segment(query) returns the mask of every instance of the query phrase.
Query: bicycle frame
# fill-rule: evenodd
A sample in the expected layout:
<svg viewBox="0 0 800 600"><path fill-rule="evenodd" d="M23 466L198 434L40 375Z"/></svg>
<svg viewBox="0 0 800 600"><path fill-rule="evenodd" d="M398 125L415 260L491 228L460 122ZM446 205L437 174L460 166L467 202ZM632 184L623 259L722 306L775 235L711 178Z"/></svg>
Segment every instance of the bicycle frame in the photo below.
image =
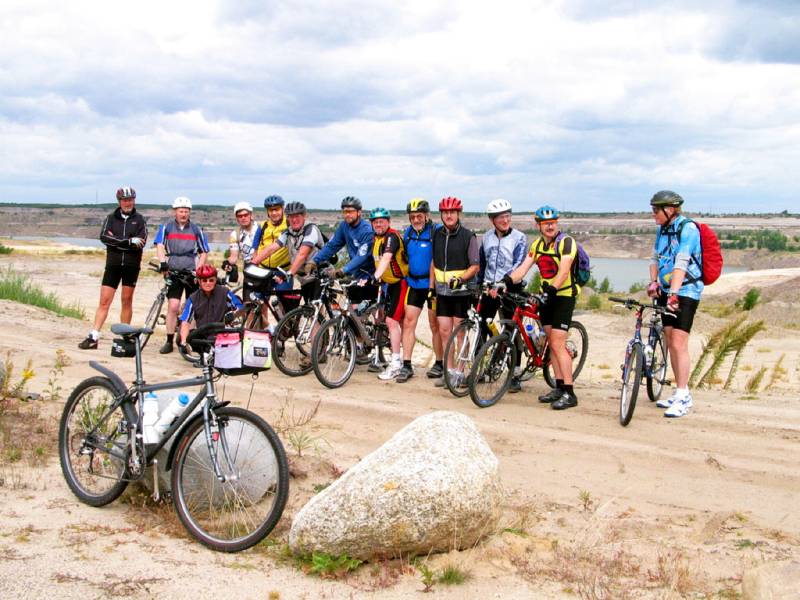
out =
<svg viewBox="0 0 800 600"><path fill-rule="evenodd" d="M509 334L511 343L516 343L515 339L518 333L524 344L524 351L528 358L528 364L526 368L543 368L548 348L548 344L546 340L540 352L534 345L530 337L527 333L523 319L528 318L540 322L541 321L538 311L539 302L534 297L533 301L530 300L522 305L516 305L511 319L502 319L501 322L511 326L511 330Z"/></svg>

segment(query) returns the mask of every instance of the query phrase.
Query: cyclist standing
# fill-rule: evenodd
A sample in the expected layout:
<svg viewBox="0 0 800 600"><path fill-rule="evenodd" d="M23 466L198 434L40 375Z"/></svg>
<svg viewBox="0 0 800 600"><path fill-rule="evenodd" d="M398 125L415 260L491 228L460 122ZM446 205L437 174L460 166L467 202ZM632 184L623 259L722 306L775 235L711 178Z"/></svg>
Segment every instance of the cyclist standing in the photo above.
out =
<svg viewBox="0 0 800 600"><path fill-rule="evenodd" d="M504 280L510 284L521 280L535 263L538 267L542 280L542 292L547 301L538 308L541 322L549 343L551 363L556 377L556 387L547 394L539 396L539 402L550 403L553 409L562 410L577 406L578 401L573 389L572 358L566 346L568 332L580 287L574 279L572 266L577 256L577 244L573 238L560 232L558 223L559 213L555 208L546 205L536 209L534 217L541 235L531 246L527 256L519 267Z"/></svg>
<svg viewBox="0 0 800 600"><path fill-rule="evenodd" d="M254 246L257 250L255 255L260 255L268 247L275 243L280 236L288 227L284 210L285 201L280 195L270 195L265 198L264 203L268 218L261 225L261 229L254 241ZM274 287L274 292L283 309L284 314L299 304L299 297L292 299L293 280L291 278L281 283L276 283ZM277 268L286 269L290 266L289 250L284 247L268 254L264 253L259 265L265 268Z"/></svg>
<svg viewBox="0 0 800 600"><path fill-rule="evenodd" d="M319 227L315 224L306 222L307 211L305 205L301 202L290 202L284 207L288 226L273 243L260 249L251 259L251 263L258 264L267 259L282 249L288 251L290 263L286 271L293 276L302 270L303 266L317 254L324 245L324 237ZM319 297L320 288L318 279L312 276L304 275L298 276L301 287L301 294L307 303Z"/></svg>
<svg viewBox="0 0 800 600"><path fill-rule="evenodd" d="M227 311L241 309L243 305L237 296L226 287L217 283L217 270L211 265L207 263L197 267L196 276L199 288L188 296L181 316L180 343L185 343L191 328L190 321L194 321L194 327L198 328L211 323L223 322Z"/></svg>
<svg viewBox="0 0 800 600"><path fill-rule="evenodd" d="M464 284L476 276L479 269L479 246L475 234L460 223L460 215L463 209L461 200L455 197L444 197L439 204L439 210L443 226L436 229L433 236L432 249L432 260L429 276L429 287L433 288L436 296L436 315L442 347L444 347L453 330L468 314L472 293ZM443 377L437 379L435 385L442 388L445 384ZM444 357L447 362L445 366L450 369L452 356Z"/></svg>
<svg viewBox="0 0 800 600"><path fill-rule="evenodd" d="M378 285L385 284L386 288L385 301L385 318L390 340L392 359L385 369L377 377L382 380L389 380L397 377L403 365L401 357L401 325L404 313L408 285L405 279L409 272L408 262L402 239L397 231L390 227L390 212L383 208L375 208L369 213L374 235L372 254L375 266L374 282Z"/></svg>
<svg viewBox="0 0 800 600"><path fill-rule="evenodd" d="M523 284L504 282L504 278L514 271L524 260L527 249L527 238L523 232L512 227L512 207L510 202L504 199L494 199L487 205L487 215L493 226L483 237L480 249L480 268L477 278L477 282L492 285L505 283L509 292L522 292ZM495 318L499 307L502 311L503 317L509 319L513 316L514 309L503 307L497 296L497 289L493 288L483 295L480 301L481 330L485 338L490 333L485 320ZM522 389L519 377L519 364L521 353L517 352L517 372L512 378L508 393L517 393Z"/></svg>
<svg viewBox="0 0 800 600"><path fill-rule="evenodd" d="M243 201L237 203L234 207L234 214L238 224L238 228L232 231L229 237L229 256L222 264L222 269L229 273L228 280L234 283L238 280L238 269L237 265L240 255L245 265L251 261L256 249L255 242L259 237L261 228L259 224L253 220L253 209L250 203Z"/></svg>
<svg viewBox="0 0 800 600"><path fill-rule="evenodd" d="M702 252L699 229L695 223L681 214L683 198L675 192L666 190L655 193L650 202L655 222L659 226L649 269L651 282L647 290L649 296L657 299L658 304L667 308L669 312L662 313L662 321L671 363L676 381L676 389L670 397L657 401L656 406L667 409L663 416L672 418L685 416L693 406L693 400L688 388L690 361L688 345L690 332L704 286L702 279Z"/></svg>
<svg viewBox="0 0 800 600"><path fill-rule="evenodd" d="M81 349L97 349L100 331L106 319L117 288L122 282L120 322L130 324L132 317L132 305L134 292L140 269L142 254L147 238L146 219L135 210L136 191L131 187L124 187L117 190L116 195L119 207L106 217L101 229L100 239L107 247L105 269L102 281L99 304L95 314L93 328L84 340L77 345Z"/></svg>
<svg viewBox="0 0 800 600"><path fill-rule="evenodd" d="M396 378L397 382L407 382L414 374L411 358L416 340L416 328L419 317L427 302L428 318L432 336L432 344L436 361L426 374L430 378L439 378L443 375L442 364L443 347L439 333L438 324L433 306L434 298L434 290L430 285L429 277L432 258L432 244L433 234L438 225L433 224L429 217L430 210L429 203L421 198L413 198L406 207L410 223L404 231L403 240L409 265L409 271L406 281L408 286L402 332L403 366Z"/></svg>
<svg viewBox="0 0 800 600"><path fill-rule="evenodd" d="M317 265L330 261L340 249L346 246L350 260L340 269L331 267L334 277L350 276L356 279L367 279L367 284L360 286L349 286L348 291L348 297L350 302L355 305L364 300L372 301L377 298L377 288L372 282L374 271L374 262L371 254L374 236L372 226L362 219L362 203L357 197L347 196L342 200L341 205L343 220L336 229L333 236L321 250L312 260L312 264Z"/></svg>
<svg viewBox="0 0 800 600"><path fill-rule="evenodd" d="M209 248L205 235L199 226L190 221L192 202L188 197L179 196L172 203L175 215L174 219L160 226L154 240L160 265L160 270L166 277L167 271L186 270L193 270L205 264ZM167 292L168 306L166 321L167 338L159 353L166 354L173 352L174 337L181 298L184 294L188 296L197 289L196 285L186 285L176 278Z"/></svg>

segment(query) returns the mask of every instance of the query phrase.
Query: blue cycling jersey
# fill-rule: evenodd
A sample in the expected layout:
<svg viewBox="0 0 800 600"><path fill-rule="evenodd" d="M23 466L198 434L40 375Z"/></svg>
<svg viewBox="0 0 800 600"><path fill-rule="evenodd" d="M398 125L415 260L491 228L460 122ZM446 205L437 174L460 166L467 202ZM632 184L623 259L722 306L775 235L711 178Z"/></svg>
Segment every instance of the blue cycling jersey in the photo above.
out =
<svg viewBox="0 0 800 600"><path fill-rule="evenodd" d="M704 288L702 280L702 252L699 229L696 224L680 214L673 222L666 226L659 227L656 236L653 260L657 262L658 268L659 282L664 293L669 290L672 277L676 265L686 265L686 277L678 295L699 300ZM677 238L680 229L680 240Z"/></svg>

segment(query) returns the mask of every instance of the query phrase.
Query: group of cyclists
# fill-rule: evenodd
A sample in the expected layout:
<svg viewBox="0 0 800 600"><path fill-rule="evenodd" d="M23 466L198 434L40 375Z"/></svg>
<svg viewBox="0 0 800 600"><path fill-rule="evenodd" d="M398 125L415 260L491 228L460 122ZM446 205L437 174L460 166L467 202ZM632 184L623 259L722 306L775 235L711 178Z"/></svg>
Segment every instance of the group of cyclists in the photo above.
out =
<svg viewBox="0 0 800 600"><path fill-rule="evenodd" d="M437 207L441 223L432 221L429 201L415 197L405 206L409 224L393 227L390 211L381 207L365 213L361 200L349 195L341 201L342 220L329 240L315 223L309 223L303 202L286 202L278 194L265 197L266 220L259 223L249 202L238 202L233 208L238 227L231 232L228 257L221 266L230 281L237 280L239 266L256 265L278 271L273 291L284 312L320 296L319 269L334 278L349 278L359 283L346 288L351 305L377 299L381 287L391 352L387 365L374 362L369 367L382 380L404 383L416 375L412 360L419 317L426 308L435 361L425 374L443 387L445 369L452 368L452 357L445 357L443 351L453 330L467 317L471 306L479 305L484 336L491 334L487 324L499 313L509 319L511 310L497 296L505 291L520 292L534 265L541 276L541 322L547 337L556 387L538 399L558 411L578 405L572 378L572 357L567 347L567 334L581 288L576 277L578 243L560 230L558 209L545 205L535 210L534 221L540 235L529 245L525 233L513 226L512 204L501 197L488 203L486 213L491 225L480 239L460 221L464 207L459 197L442 197ZM672 310L664 316L665 333L677 385L674 395L659 402L669 416L685 416L693 406L687 386L689 365L688 337L703 285L697 276L699 237L695 224L681 215L682 198L673 192L658 192L650 201L659 230L650 267L648 294ZM168 290L167 337L159 353L172 353L182 295L186 295L179 341L186 338L190 321L201 324L222 320L223 308L237 301L217 280L217 269L207 263L209 244L201 228L191 220L191 199L181 195L173 201L174 218L159 226L154 242L162 273L179 269L195 269L196 285L175 281ZM145 221L135 209L136 190L126 186L117 191L118 208L105 219L100 237L109 249L94 326L78 347L95 349L117 287L122 283L122 322L130 323L132 300L147 234ZM520 365L516 366L509 393L520 392ZM336 259L341 249L346 249L347 261L339 265ZM684 231L682 236L673 234L678 226Z"/></svg>

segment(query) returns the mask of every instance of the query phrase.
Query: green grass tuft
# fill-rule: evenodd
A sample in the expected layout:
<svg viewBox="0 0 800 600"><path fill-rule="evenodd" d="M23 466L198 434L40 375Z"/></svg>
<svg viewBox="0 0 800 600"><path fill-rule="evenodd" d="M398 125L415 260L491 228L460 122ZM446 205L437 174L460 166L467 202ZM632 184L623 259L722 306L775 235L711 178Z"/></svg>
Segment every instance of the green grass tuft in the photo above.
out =
<svg viewBox="0 0 800 600"><path fill-rule="evenodd" d="M46 293L37 285L33 283L27 275L19 273L9 266L5 271L0 271L0 299L5 299L46 309L59 315L80 319L85 319L85 313L82 307L76 304L65 306L54 293Z"/></svg>

